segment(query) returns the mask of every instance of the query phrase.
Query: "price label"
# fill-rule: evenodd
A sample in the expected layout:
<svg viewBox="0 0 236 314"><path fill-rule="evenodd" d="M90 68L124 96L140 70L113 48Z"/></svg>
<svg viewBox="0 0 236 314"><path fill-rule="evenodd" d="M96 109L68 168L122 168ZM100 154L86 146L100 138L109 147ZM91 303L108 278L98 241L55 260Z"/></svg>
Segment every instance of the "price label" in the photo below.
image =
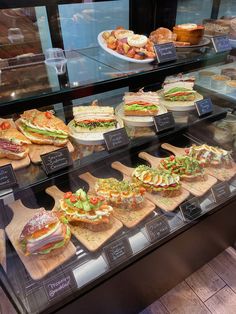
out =
<svg viewBox="0 0 236 314"><path fill-rule="evenodd" d="M231 193L230 191L229 184L227 182L220 182L212 187L211 189L214 200L216 203L221 202L230 197Z"/></svg>
<svg viewBox="0 0 236 314"><path fill-rule="evenodd" d="M154 122L157 133L170 129L175 127L175 121L172 113L170 112L160 115L158 115L153 117Z"/></svg>
<svg viewBox="0 0 236 314"><path fill-rule="evenodd" d="M44 285L44 286L48 300L49 301L55 300L55 299L63 296L67 294L71 294L73 291L77 289L77 284L73 274L72 271L64 271L62 275L57 276L51 280L47 281Z"/></svg>
<svg viewBox="0 0 236 314"><path fill-rule="evenodd" d="M122 238L117 240L106 246L103 250L105 257L107 261L111 267L128 259L129 259L130 256L132 256L132 251L129 240L125 237Z"/></svg>
<svg viewBox="0 0 236 314"><path fill-rule="evenodd" d="M172 42L169 43L159 44L154 45L154 49L157 57L158 63L162 63L166 62L173 61L177 60L176 48Z"/></svg>
<svg viewBox="0 0 236 314"><path fill-rule="evenodd" d="M150 241L153 242L159 240L170 233L170 227L165 217L158 217L153 220L149 222L145 225L145 228L149 237Z"/></svg>
<svg viewBox="0 0 236 314"><path fill-rule="evenodd" d="M201 207L199 201L197 197L195 197L187 201L180 205L180 209L182 213L184 218L187 220L192 220L198 217L201 213Z"/></svg>
<svg viewBox="0 0 236 314"><path fill-rule="evenodd" d="M217 53L220 52L230 51L232 48L232 47L229 40L228 36L224 36L220 35L221 36L216 36L212 37L212 41L214 48Z"/></svg>
<svg viewBox="0 0 236 314"><path fill-rule="evenodd" d="M50 174L67 167L71 165L72 165L72 159L69 151L67 147L63 147L63 148L55 150L55 151L49 153L43 154L41 156L42 161L44 170L48 174Z"/></svg>
<svg viewBox="0 0 236 314"><path fill-rule="evenodd" d="M109 151L128 145L130 141L125 129L126 128L122 128L118 129L104 133L103 135L108 152Z"/></svg>
<svg viewBox="0 0 236 314"><path fill-rule="evenodd" d="M17 184L17 180L15 174L15 173L11 164L6 164L8 165L1 166L0 169L0 189L6 189L14 186Z"/></svg>
<svg viewBox="0 0 236 314"><path fill-rule="evenodd" d="M195 102L195 106L197 110L199 117L204 116L204 115L212 113L213 109L213 105L211 99L209 98L205 98L201 100Z"/></svg>

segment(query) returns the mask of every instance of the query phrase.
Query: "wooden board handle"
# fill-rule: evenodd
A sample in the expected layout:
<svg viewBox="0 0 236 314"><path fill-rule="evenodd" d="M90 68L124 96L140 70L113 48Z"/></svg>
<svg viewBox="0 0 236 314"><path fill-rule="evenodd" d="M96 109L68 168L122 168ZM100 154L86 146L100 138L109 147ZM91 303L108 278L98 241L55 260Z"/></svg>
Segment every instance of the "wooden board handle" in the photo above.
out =
<svg viewBox="0 0 236 314"><path fill-rule="evenodd" d="M79 175L79 178L83 180L88 183L89 187L89 189L88 193L92 193L94 192L94 188L95 182L99 179L95 177L91 174L92 173L87 172L86 173Z"/></svg>
<svg viewBox="0 0 236 314"><path fill-rule="evenodd" d="M117 170L121 172L124 175L130 177L132 176L133 168L128 167L121 163L117 161L115 163L114 161L111 165L112 168Z"/></svg>
<svg viewBox="0 0 236 314"><path fill-rule="evenodd" d="M160 146L163 148L171 152L177 156L179 156L183 155L185 151L184 148L176 147L172 145L167 143L164 143Z"/></svg>
<svg viewBox="0 0 236 314"><path fill-rule="evenodd" d="M140 152L138 156L143 159L149 162L152 167L158 167L161 159L163 158L159 158L151 155L145 152Z"/></svg>
<svg viewBox="0 0 236 314"><path fill-rule="evenodd" d="M63 192L54 185L50 187L45 190L45 192L53 198L55 202L54 208L52 209L55 209L59 207L59 200L63 198L64 192Z"/></svg>
<svg viewBox="0 0 236 314"><path fill-rule="evenodd" d="M19 216L24 215L24 212L31 213L33 212L31 211L35 211L43 208L32 209L27 207L23 205L22 201L20 199L16 201L12 203L11 203L8 205L11 209L13 212L14 216Z"/></svg>

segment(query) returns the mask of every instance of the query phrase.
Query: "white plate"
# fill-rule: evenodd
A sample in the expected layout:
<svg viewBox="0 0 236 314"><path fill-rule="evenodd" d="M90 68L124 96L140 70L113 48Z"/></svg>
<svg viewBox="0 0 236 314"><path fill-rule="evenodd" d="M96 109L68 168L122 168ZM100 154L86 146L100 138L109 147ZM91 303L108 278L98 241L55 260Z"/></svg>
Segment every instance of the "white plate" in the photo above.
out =
<svg viewBox="0 0 236 314"><path fill-rule="evenodd" d="M105 143L103 136L103 134L106 132L84 132L78 133L80 132L75 132L73 127L72 125L74 121L75 120L71 120L68 124L68 126L70 130L70 135L73 139L73 140L79 144L88 145L101 145ZM118 121L117 128L119 128L123 127L123 123Z"/></svg>
<svg viewBox="0 0 236 314"><path fill-rule="evenodd" d="M211 42L210 38L203 37L199 44L195 45L185 46L176 46L176 49L179 50L183 50L183 51L196 49L199 48L200 48L207 45Z"/></svg>
<svg viewBox="0 0 236 314"><path fill-rule="evenodd" d="M144 63L149 63L155 60L153 59L155 58L148 58L143 60L139 60L122 55L115 51L107 47L107 44L105 40L102 36L103 33L106 32L110 32L113 30L106 30L108 31L103 31L100 33L98 35L97 39L100 46L103 49L110 54L116 57L126 61L137 63L146 64Z"/></svg>
<svg viewBox="0 0 236 314"><path fill-rule="evenodd" d="M229 37L229 41L230 43L232 48L236 48L236 39L230 39Z"/></svg>
<svg viewBox="0 0 236 314"><path fill-rule="evenodd" d="M195 108L195 101L202 100L203 98L202 94L196 93L196 97L195 100L191 101L168 101L163 98L162 93L163 92L160 92L161 98L160 103L168 109L166 110L173 111L186 111L194 110Z"/></svg>
<svg viewBox="0 0 236 314"><path fill-rule="evenodd" d="M149 127L154 125L153 118L153 116L125 116L124 113L123 107L123 103L122 103L116 107L115 111L117 116L122 119L127 126L140 127ZM160 111L159 109L158 116L167 112L166 108L161 105L159 105Z"/></svg>

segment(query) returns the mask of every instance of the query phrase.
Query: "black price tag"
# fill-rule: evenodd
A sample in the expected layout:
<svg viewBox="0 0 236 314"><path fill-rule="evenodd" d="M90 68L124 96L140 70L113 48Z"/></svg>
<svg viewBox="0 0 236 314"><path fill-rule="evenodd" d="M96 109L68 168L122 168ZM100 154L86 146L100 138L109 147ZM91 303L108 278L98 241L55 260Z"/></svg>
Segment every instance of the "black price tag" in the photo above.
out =
<svg viewBox="0 0 236 314"><path fill-rule="evenodd" d="M230 191L229 184L227 182L220 182L212 187L211 189L214 200L216 203L221 202L230 197L231 193Z"/></svg>
<svg viewBox="0 0 236 314"><path fill-rule="evenodd" d="M165 217L158 217L154 219L146 224L145 227L146 230L150 240L152 242L159 240L170 233L170 227Z"/></svg>
<svg viewBox="0 0 236 314"><path fill-rule="evenodd" d="M56 299L56 298L60 298L66 294L70 294L77 289L77 284L74 276L72 271L64 271L62 275L57 276L51 280L48 281L44 283L44 286L48 300L49 302Z"/></svg>
<svg viewBox="0 0 236 314"><path fill-rule="evenodd" d="M209 98L205 98L201 100L195 102L195 106L197 110L199 117L212 113L213 109L213 105L211 99Z"/></svg>
<svg viewBox="0 0 236 314"><path fill-rule="evenodd" d="M156 129L156 130L158 133L175 127L175 121L172 113L170 112L164 114L155 116L153 118Z"/></svg>
<svg viewBox="0 0 236 314"><path fill-rule="evenodd" d="M155 52L157 57L158 63L169 62L169 61L173 61L177 60L176 48L172 42L168 43L160 44L155 44L154 47Z"/></svg>
<svg viewBox="0 0 236 314"><path fill-rule="evenodd" d="M183 215L186 220L192 220L198 217L201 213L201 207L199 201L197 197L195 197L187 201L180 205L180 209Z"/></svg>
<svg viewBox="0 0 236 314"><path fill-rule="evenodd" d="M53 173L59 170L69 166L72 165L72 161L70 153L67 147L63 147L63 148L55 150L55 151L41 155L42 163L43 163L43 167L46 173L49 174Z"/></svg>
<svg viewBox="0 0 236 314"><path fill-rule="evenodd" d="M108 152L109 151L128 145L130 141L125 129L126 128L120 128L118 129L104 133L103 135Z"/></svg>
<svg viewBox="0 0 236 314"><path fill-rule="evenodd" d="M129 241L126 237L122 237L124 238L119 239L104 247L103 251L105 255L105 257L108 263L111 267L125 261L125 260L129 259L130 256L132 256L132 250Z"/></svg>
<svg viewBox="0 0 236 314"><path fill-rule="evenodd" d="M222 52L229 51L233 48L232 47L229 40L228 36L222 35L218 36L216 36L212 37L212 41L214 48L216 52Z"/></svg>
<svg viewBox="0 0 236 314"><path fill-rule="evenodd" d="M17 184L17 180L12 166L11 164L6 164L8 165L1 166L0 169L0 189L6 189L16 185Z"/></svg>

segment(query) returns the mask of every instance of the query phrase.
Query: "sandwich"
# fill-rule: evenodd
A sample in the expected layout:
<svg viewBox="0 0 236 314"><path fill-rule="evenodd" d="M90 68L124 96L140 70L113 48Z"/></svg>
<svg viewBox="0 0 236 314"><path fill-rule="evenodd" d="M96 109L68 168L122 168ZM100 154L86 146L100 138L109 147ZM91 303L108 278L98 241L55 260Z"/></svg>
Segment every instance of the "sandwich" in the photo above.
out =
<svg viewBox="0 0 236 314"><path fill-rule="evenodd" d="M113 208L109 205L108 205L103 196L88 196L86 192L80 189L75 192L76 193L68 192L65 193L63 199L60 200L59 205L59 211L61 211L64 218L66 218L69 223L73 225L77 225L81 227L86 228L92 231L100 231L108 229L111 227L111 215Z"/></svg>
<svg viewBox="0 0 236 314"><path fill-rule="evenodd" d="M190 77L181 75L177 75L179 76L167 77L163 84L163 93L165 100L172 101L190 101L195 100L196 95L196 91L192 90L195 82L195 77Z"/></svg>
<svg viewBox="0 0 236 314"><path fill-rule="evenodd" d="M111 205L115 207L127 209L139 209L142 204L144 200L143 194L145 193L145 189L137 185L126 180L120 181L114 178L109 178L107 179L99 179L95 184L95 190L97 195L103 197Z"/></svg>
<svg viewBox="0 0 236 314"><path fill-rule="evenodd" d="M12 127L11 126L8 122L2 122L0 126L0 158L7 158L13 160L17 160L22 159L26 157L29 151L29 147L28 145L32 143L21 133L16 129Z"/></svg>
<svg viewBox="0 0 236 314"><path fill-rule="evenodd" d="M197 160L205 166L223 167L230 168L233 166L233 159L231 155L231 152L218 147L211 146L206 144L202 144L204 145L193 145L189 148L186 148L185 151L187 155L197 159Z"/></svg>
<svg viewBox="0 0 236 314"><path fill-rule="evenodd" d="M124 106L124 114L127 116L153 116L158 114L159 108L160 98L157 94L156 92L145 92L142 90L136 93L134 92L126 92L123 98Z"/></svg>
<svg viewBox="0 0 236 314"><path fill-rule="evenodd" d="M54 212L47 211L42 208L30 219L24 227L20 235L19 240L22 250L26 256L36 254L47 254L53 251L58 249L63 248L67 245L70 239L71 235L70 229L68 225L61 222Z"/></svg>
<svg viewBox="0 0 236 314"><path fill-rule="evenodd" d="M172 173L171 175L168 171L164 171L160 169L151 168L145 165L141 165L136 167L132 174L133 183L134 182L140 185L145 188L148 192L155 193L159 193L165 197L171 197L179 195L181 191L180 177L176 174Z"/></svg>
<svg viewBox="0 0 236 314"><path fill-rule="evenodd" d="M117 128L117 121L115 116L113 107L105 106L79 106L77 107L73 107L74 122L73 127L74 131L77 132L106 132Z"/></svg>
<svg viewBox="0 0 236 314"><path fill-rule="evenodd" d="M192 157L188 156L171 156L166 158L160 161L159 168L167 171L171 173L172 174L178 174L181 180L190 181L201 180L205 180L205 175L204 171L203 166L198 160Z"/></svg>
<svg viewBox="0 0 236 314"><path fill-rule="evenodd" d="M16 122L15 122L17 127L32 143L39 144L45 144L59 146L64 146L68 143L69 130L67 126L65 125L63 121L56 117L49 111L43 112L36 109L32 109L24 112Z"/></svg>

